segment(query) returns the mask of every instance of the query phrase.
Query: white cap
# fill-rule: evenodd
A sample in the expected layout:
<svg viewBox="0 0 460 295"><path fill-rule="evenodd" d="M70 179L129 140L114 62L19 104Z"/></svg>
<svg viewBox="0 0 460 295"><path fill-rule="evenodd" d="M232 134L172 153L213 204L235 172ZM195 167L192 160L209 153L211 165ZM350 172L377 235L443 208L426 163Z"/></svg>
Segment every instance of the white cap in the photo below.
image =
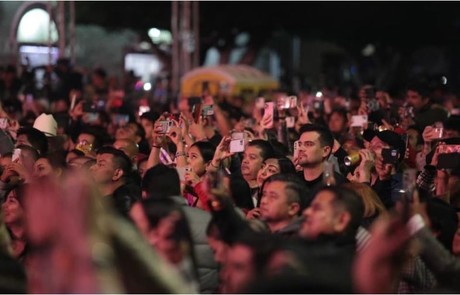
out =
<svg viewBox="0 0 460 295"><path fill-rule="evenodd" d="M52 137L57 135L57 123L53 116L43 113L39 116L38 116L34 122L33 127L34 128L42 132L48 137Z"/></svg>

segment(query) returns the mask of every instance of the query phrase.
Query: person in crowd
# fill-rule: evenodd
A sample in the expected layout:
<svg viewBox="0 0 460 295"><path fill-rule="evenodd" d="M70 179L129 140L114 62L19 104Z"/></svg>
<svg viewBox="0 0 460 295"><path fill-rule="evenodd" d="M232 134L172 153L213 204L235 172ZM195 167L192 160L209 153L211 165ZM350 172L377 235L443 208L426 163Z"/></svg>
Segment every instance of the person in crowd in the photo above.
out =
<svg viewBox="0 0 460 295"><path fill-rule="evenodd" d="M46 156L40 156L37 160L34 165L34 176L38 178L45 177L49 177L49 176L58 178L62 177L66 169L66 164L64 155L61 153L55 152L57 153L49 154Z"/></svg>
<svg viewBox="0 0 460 295"><path fill-rule="evenodd" d="M320 125L312 124L306 124L300 128L299 149L299 153L297 161L297 164L302 167L302 171L298 172L300 178L304 180L307 186L313 193L319 189L323 184L323 179L325 168L325 163L331 155L334 143L334 138L330 130ZM333 175L335 180L335 184L338 185L348 181L345 177L334 170Z"/></svg>
<svg viewBox="0 0 460 295"><path fill-rule="evenodd" d="M140 202L138 207L133 209L135 222L147 241L154 247L161 257L167 261L179 271L192 290L198 291L199 287L198 280L198 275L196 259L193 249L194 244L188 220L181 208L172 200L168 198L148 198Z"/></svg>
<svg viewBox="0 0 460 295"><path fill-rule="evenodd" d="M386 213L387 211L384 205L376 193L372 189L369 185L363 183L357 182L342 183L342 187L352 190L356 193L362 198L364 205L364 213L361 226L362 225L364 228L369 229L373 222L381 215Z"/></svg>
<svg viewBox="0 0 460 295"><path fill-rule="evenodd" d="M13 252L13 256L22 263L25 263L28 251L25 223L25 217L23 203L24 186L22 185L11 187L6 198L2 204L3 219L11 238L11 244Z"/></svg>
<svg viewBox="0 0 460 295"><path fill-rule="evenodd" d="M129 217L129 211L134 202L140 199L140 189L139 191L139 195L127 185L132 172L132 167L131 160L127 157L125 153L110 146L100 148L97 152L96 164L91 167L90 171L101 193L104 197L112 200L113 204L119 213L125 217Z"/></svg>
<svg viewBox="0 0 460 295"><path fill-rule="evenodd" d="M162 164L159 164L146 171L142 184L142 191L145 200L149 198L156 199L167 198L172 200L181 207L188 220L194 243L193 246L196 259L199 277L200 289L201 292L213 292L217 290L217 266L213 259L211 251L204 230L208 225L211 218L211 214L203 210L189 206L186 200L181 196L180 181L177 171L173 168L168 167ZM138 209L139 205L137 202L134 206Z"/></svg>
<svg viewBox="0 0 460 295"><path fill-rule="evenodd" d="M415 83L408 86L406 94L406 101L408 105L414 108L414 112L413 123L419 127L422 131L427 126L433 125L436 122L443 122L447 119L448 115L447 111L441 106L432 102L430 95L429 90L425 84L419 83Z"/></svg>
<svg viewBox="0 0 460 295"><path fill-rule="evenodd" d="M17 133L16 143L15 146L24 145L30 146L34 148L38 151L40 155L45 155L48 150L48 144L47 139L44 133L32 127L27 127L23 128L20 128Z"/></svg>

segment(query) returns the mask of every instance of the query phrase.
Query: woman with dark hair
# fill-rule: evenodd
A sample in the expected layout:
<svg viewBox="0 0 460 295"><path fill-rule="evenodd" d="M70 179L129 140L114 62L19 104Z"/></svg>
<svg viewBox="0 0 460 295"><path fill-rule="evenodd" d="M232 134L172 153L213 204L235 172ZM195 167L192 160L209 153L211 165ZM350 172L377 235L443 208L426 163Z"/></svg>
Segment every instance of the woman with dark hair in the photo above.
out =
<svg viewBox="0 0 460 295"><path fill-rule="evenodd" d="M44 156L40 156L38 160L34 163L34 176L38 178L50 176L56 177L58 178L62 176L66 168L66 159L63 153L59 152L55 152Z"/></svg>
<svg viewBox="0 0 460 295"><path fill-rule="evenodd" d="M4 222L10 235L13 255L19 262L23 263L26 257L27 251L27 245L25 231L24 213L24 209L22 204L24 188L23 186L17 186L12 188L6 195L7 196L5 200L2 205L2 207Z"/></svg>
<svg viewBox="0 0 460 295"><path fill-rule="evenodd" d="M215 147L212 143L204 141L197 141L188 150L187 165L190 171L186 171L184 177L185 183L184 196L187 198L189 205L205 209L207 209L207 197L203 194L199 193L203 190L199 187L203 184L204 177L206 173L206 168L211 162L214 156L215 151Z"/></svg>
<svg viewBox="0 0 460 295"><path fill-rule="evenodd" d="M280 155L276 155L266 159L263 163L261 168L258 173L257 178L257 183L259 190L257 196L257 200L253 200L254 202L254 208L247 213L247 218L251 219L255 217L258 217L260 213L259 208L261 196L263 189L263 184L267 178L275 174L281 173L282 174L296 174L295 166L290 159L284 156Z"/></svg>
<svg viewBox="0 0 460 295"><path fill-rule="evenodd" d="M162 257L179 271L190 287L198 291L199 290L197 266L193 250L193 241L187 218L180 207L173 200L166 198L151 198L143 200L135 205L137 208L133 208L131 215L136 225L149 243L158 253Z"/></svg>

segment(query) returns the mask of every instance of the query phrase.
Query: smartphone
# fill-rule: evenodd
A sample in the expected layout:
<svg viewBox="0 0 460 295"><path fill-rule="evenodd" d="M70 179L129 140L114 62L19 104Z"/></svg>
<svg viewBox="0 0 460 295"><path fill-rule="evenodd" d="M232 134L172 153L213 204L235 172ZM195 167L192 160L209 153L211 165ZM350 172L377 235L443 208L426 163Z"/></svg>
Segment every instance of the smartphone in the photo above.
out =
<svg viewBox="0 0 460 295"><path fill-rule="evenodd" d="M213 105L203 105L202 108L201 114L203 117L210 116L214 115L214 112Z"/></svg>
<svg viewBox="0 0 460 295"><path fill-rule="evenodd" d="M170 128L174 125L174 122L171 120L164 120L159 122L161 125L161 130L159 130L159 133L165 134L169 132Z"/></svg>
<svg viewBox="0 0 460 295"><path fill-rule="evenodd" d="M382 153L383 162L387 164L395 164L395 166L398 162L399 156L399 151L396 149L386 148L382 148L381 155Z"/></svg>
<svg viewBox="0 0 460 295"><path fill-rule="evenodd" d="M295 126L295 117L291 116L287 116L289 117L286 117L286 127L289 128L294 128Z"/></svg>
<svg viewBox="0 0 460 295"><path fill-rule="evenodd" d="M192 110L193 118L195 122L196 123L200 122L199 121L200 116L202 115L202 110L201 112L202 106L202 104L200 103L196 104L194 104Z"/></svg>
<svg viewBox="0 0 460 295"><path fill-rule="evenodd" d="M7 129L8 127L8 119L6 118L0 118L0 129Z"/></svg>
<svg viewBox="0 0 460 295"><path fill-rule="evenodd" d="M187 172L191 172L193 170L189 167L175 167L178 173L180 180L180 181L184 182L185 180L185 175Z"/></svg>
<svg viewBox="0 0 460 295"><path fill-rule="evenodd" d="M244 133L240 133L244 136L243 137L242 139L232 139L230 142L229 147L229 151L232 153L239 153L244 151L245 147Z"/></svg>
<svg viewBox="0 0 460 295"><path fill-rule="evenodd" d="M368 116L366 115L356 115L351 117L351 127L362 127L368 123Z"/></svg>
<svg viewBox="0 0 460 295"><path fill-rule="evenodd" d="M438 160L436 168L439 169L453 169L460 168L460 145L442 145L438 146Z"/></svg>
<svg viewBox="0 0 460 295"><path fill-rule="evenodd" d="M299 150L299 141L295 141L293 144L293 159L297 159L298 158Z"/></svg>
<svg viewBox="0 0 460 295"><path fill-rule="evenodd" d="M150 107L148 106L139 106L138 111L139 116L141 116L145 113L150 111Z"/></svg>
<svg viewBox="0 0 460 295"><path fill-rule="evenodd" d="M271 126L267 126L270 128L273 127L274 113L274 103L272 102L266 102L264 108L264 113L263 118L267 118L269 117L273 119L272 122Z"/></svg>
<svg viewBox="0 0 460 295"><path fill-rule="evenodd" d="M17 148L15 148L13 152L12 158L12 162L18 162L20 158L21 154L21 149Z"/></svg>
<svg viewBox="0 0 460 295"><path fill-rule="evenodd" d="M118 126L125 124L129 122L129 115L125 114L115 114L114 117L114 123Z"/></svg>

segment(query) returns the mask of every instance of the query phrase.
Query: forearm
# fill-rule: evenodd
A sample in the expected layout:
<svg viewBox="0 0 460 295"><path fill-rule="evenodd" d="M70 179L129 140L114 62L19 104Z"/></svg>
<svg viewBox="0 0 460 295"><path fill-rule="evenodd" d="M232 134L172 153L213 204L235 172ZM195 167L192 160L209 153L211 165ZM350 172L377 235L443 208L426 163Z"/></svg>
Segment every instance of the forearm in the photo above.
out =
<svg viewBox="0 0 460 295"><path fill-rule="evenodd" d="M176 167L185 167L189 164L188 163L185 150L184 145L181 141L176 147L177 147L176 155L175 160L176 158Z"/></svg>
<svg viewBox="0 0 460 295"><path fill-rule="evenodd" d="M221 109L216 105L214 107L214 113L217 124L217 127L219 131L222 136L226 136L229 135L232 127L230 123L224 115Z"/></svg>
<svg viewBox="0 0 460 295"><path fill-rule="evenodd" d="M147 170L155 166L160 163L160 152L161 146L152 146L151 152L150 152L148 160L147 159L146 170Z"/></svg>

